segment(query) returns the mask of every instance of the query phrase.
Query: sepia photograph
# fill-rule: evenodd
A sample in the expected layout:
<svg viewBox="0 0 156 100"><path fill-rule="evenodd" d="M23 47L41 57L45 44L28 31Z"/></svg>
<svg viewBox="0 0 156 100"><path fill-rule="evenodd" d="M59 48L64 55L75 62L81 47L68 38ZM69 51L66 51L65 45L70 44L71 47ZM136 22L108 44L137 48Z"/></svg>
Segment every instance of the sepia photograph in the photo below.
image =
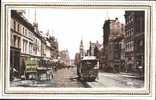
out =
<svg viewBox="0 0 156 100"><path fill-rule="evenodd" d="M0 43L0 89L0 93L4 98L13 97L23 98L24 96L29 98L32 97L41 99L43 98L64 99L63 97L71 98L74 97L83 99L88 97L92 99L101 98L116 100L125 100L124 98L140 100L155 100L153 99L155 88L155 77L156 75L154 59L155 60L154 40L155 25L154 20L156 13L154 13L156 2L143 2L139 1L129 2L97 2L89 1L87 2L7 2L3 2L2 9L2 31L0 35L1 42Z"/></svg>
<svg viewBox="0 0 156 100"><path fill-rule="evenodd" d="M72 87L91 88L102 87L106 88L110 87L125 88L144 88L144 48L145 18L145 14L144 10L136 11L127 10L119 9L46 9L28 8L30 9L11 10L10 43L10 83L11 87Z"/></svg>

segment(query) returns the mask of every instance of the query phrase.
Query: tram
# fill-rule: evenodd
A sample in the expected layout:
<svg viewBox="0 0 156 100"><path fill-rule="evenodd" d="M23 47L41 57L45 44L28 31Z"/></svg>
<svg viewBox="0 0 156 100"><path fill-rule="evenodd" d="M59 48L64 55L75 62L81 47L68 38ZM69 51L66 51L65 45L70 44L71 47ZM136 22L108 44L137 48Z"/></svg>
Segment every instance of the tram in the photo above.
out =
<svg viewBox="0 0 156 100"><path fill-rule="evenodd" d="M40 59L29 59L25 61L26 63L26 68L25 73L26 79L42 80L49 80L53 78L53 68L51 68L55 66L53 66L53 62L47 59L42 59L42 58Z"/></svg>
<svg viewBox="0 0 156 100"><path fill-rule="evenodd" d="M80 62L79 66L77 66L77 72L78 76L81 81L95 81L95 80L98 76L99 65L99 61L97 60L95 56L86 56L82 58Z"/></svg>

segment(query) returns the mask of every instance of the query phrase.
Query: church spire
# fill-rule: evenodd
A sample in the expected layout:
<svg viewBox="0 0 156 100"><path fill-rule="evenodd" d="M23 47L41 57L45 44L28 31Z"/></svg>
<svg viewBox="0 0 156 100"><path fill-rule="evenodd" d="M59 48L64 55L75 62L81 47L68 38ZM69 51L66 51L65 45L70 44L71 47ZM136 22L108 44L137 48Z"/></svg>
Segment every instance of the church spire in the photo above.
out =
<svg viewBox="0 0 156 100"><path fill-rule="evenodd" d="M83 49L83 40L81 39L80 45L80 49Z"/></svg>
<svg viewBox="0 0 156 100"><path fill-rule="evenodd" d="M81 38L80 47L80 57L82 58L84 55L84 51L83 44L83 40Z"/></svg>

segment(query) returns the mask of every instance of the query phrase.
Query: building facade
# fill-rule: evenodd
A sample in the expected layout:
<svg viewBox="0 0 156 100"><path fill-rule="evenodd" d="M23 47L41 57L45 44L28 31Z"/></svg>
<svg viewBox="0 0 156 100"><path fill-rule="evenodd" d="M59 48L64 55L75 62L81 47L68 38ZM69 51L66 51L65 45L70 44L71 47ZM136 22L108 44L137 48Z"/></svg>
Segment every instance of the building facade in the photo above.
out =
<svg viewBox="0 0 156 100"><path fill-rule="evenodd" d="M99 61L99 66L100 70L104 70L103 69L105 65L104 60L104 49L102 44L101 47L99 49L99 57L98 55Z"/></svg>
<svg viewBox="0 0 156 100"><path fill-rule="evenodd" d="M144 68L144 34L145 30L144 28L145 24L144 17L145 19L144 15L144 11L125 11L125 23L126 21L125 30L126 35L125 33L125 35L126 39L125 37L126 46L125 50L126 66L126 71L132 72L136 72L141 71L143 74Z"/></svg>
<svg viewBox="0 0 156 100"><path fill-rule="evenodd" d="M100 49L102 45L97 41L95 42L97 43L94 43L90 41L89 49L87 51L87 56L96 56L97 59L99 59L99 56L102 56L98 53L100 53Z"/></svg>
<svg viewBox="0 0 156 100"><path fill-rule="evenodd" d="M120 60L121 61L120 70L122 72L126 72L125 58L125 35L124 33L122 40L119 42L121 51Z"/></svg>
<svg viewBox="0 0 156 100"><path fill-rule="evenodd" d="M79 66L80 62L80 53L76 53L75 55L74 64L77 66Z"/></svg>
<svg viewBox="0 0 156 100"><path fill-rule="evenodd" d="M10 33L11 37L11 47L10 51L11 49L10 56L10 62L11 68L15 69L18 73L18 77L20 77L21 74L23 74L25 69L23 65L25 59L29 57L31 55L33 55L34 51L33 53L34 35L34 29L32 25L27 21L23 15L23 12L14 10L11 10L11 35Z"/></svg>
<svg viewBox="0 0 156 100"><path fill-rule="evenodd" d="M41 45L42 49L42 57L45 57L52 60L53 59L57 59L59 55L58 44L57 39L53 36L49 35L49 33L46 33L46 35L43 35L42 38L42 47Z"/></svg>
<svg viewBox="0 0 156 100"><path fill-rule="evenodd" d="M30 58L31 59L39 60L41 58L48 57L46 58L53 59L57 59L58 55L58 43L55 38L51 36L47 37L44 37L38 29L38 25L36 22L32 25L25 17L23 13L23 11L17 10L11 10L11 21L10 38L10 72L12 73L13 71L16 72L16 76L14 77L18 77L20 78L24 73L26 67L25 65L25 61Z"/></svg>
<svg viewBox="0 0 156 100"><path fill-rule="evenodd" d="M51 58L53 59L57 59L59 55L58 45L58 41L57 40L54 36L50 36L48 40L49 40L51 47Z"/></svg>
<svg viewBox="0 0 156 100"><path fill-rule="evenodd" d="M95 56L95 54L94 50L96 46L96 44L91 42L90 40L89 52L89 55L87 56Z"/></svg>
<svg viewBox="0 0 156 100"><path fill-rule="evenodd" d="M119 22L118 18L114 19L116 20L106 20L103 27L103 53L104 53L103 62L104 66L102 66L104 71L115 72L119 72L120 68L121 61L120 57L121 59L121 47L120 42L122 41L124 32L124 26L123 24Z"/></svg>
<svg viewBox="0 0 156 100"><path fill-rule="evenodd" d="M39 58L41 57L41 49L42 51L41 47L42 41L42 37L38 29L38 24L39 23L35 22L33 24L34 29L34 33L33 46L33 53L34 57Z"/></svg>
<svg viewBox="0 0 156 100"><path fill-rule="evenodd" d="M59 52L60 62L64 64L65 66L69 66L70 64L70 59L68 50L63 50Z"/></svg>

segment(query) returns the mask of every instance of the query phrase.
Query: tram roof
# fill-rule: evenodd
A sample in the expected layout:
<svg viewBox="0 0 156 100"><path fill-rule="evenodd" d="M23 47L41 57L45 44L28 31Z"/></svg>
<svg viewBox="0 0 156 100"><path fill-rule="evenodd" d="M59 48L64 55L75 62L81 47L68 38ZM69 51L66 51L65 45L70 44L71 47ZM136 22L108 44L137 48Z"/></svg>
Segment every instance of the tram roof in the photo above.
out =
<svg viewBox="0 0 156 100"><path fill-rule="evenodd" d="M85 58L84 56L82 60L96 60L96 57L94 56L85 56Z"/></svg>

